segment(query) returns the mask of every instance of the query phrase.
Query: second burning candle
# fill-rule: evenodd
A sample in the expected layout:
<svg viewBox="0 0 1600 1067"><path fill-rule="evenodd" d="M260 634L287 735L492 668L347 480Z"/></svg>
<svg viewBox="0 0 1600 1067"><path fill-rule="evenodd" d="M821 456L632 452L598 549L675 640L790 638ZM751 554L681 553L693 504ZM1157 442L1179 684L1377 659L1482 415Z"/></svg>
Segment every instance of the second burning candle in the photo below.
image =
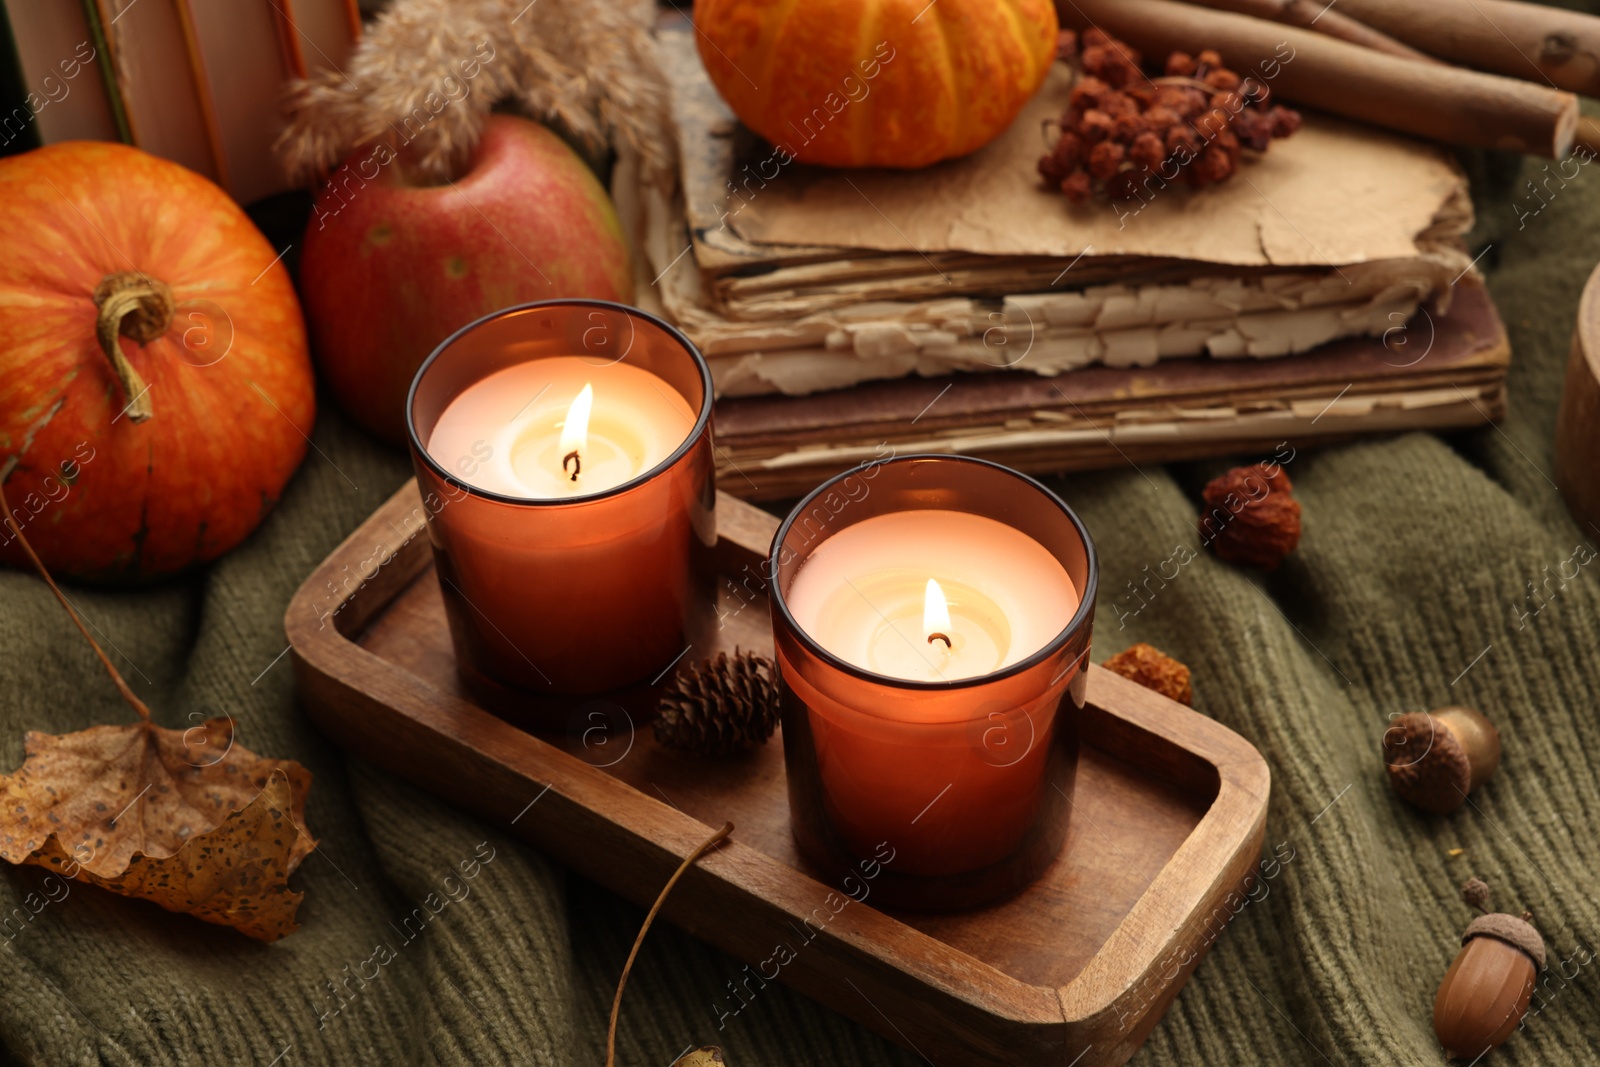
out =
<svg viewBox="0 0 1600 1067"><path fill-rule="evenodd" d="M796 508L774 538L771 564L775 642L784 697L783 728L793 830L802 854L831 877L888 847L896 857L878 885L884 902L934 910L978 906L1018 892L1040 875L1062 849L1070 810L1096 581L1094 551L1085 529L1063 502L1033 480L989 462L956 457L916 456L867 465L823 485Z"/></svg>

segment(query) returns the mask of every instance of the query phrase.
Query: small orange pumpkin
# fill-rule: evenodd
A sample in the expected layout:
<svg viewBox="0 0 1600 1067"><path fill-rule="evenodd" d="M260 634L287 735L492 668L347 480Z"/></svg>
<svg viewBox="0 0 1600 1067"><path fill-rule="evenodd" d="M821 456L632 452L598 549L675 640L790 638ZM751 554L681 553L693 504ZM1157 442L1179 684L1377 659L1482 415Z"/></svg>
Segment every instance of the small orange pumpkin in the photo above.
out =
<svg viewBox="0 0 1600 1067"><path fill-rule="evenodd" d="M0 480L14 515L45 564L59 577L138 583L215 558L243 540L268 512L306 452L315 412L314 386L301 310L280 254L218 186L176 164L119 144L65 141L0 161L0 456ZM20 541L8 528L0 528L0 563L28 567Z"/></svg>
<svg viewBox="0 0 1600 1067"><path fill-rule="evenodd" d="M797 161L832 166L913 168L972 153L1003 132L1041 85L1055 56L1059 27L1052 0L752 0L701 0L694 6L698 47L710 79L733 111L750 128Z"/></svg>

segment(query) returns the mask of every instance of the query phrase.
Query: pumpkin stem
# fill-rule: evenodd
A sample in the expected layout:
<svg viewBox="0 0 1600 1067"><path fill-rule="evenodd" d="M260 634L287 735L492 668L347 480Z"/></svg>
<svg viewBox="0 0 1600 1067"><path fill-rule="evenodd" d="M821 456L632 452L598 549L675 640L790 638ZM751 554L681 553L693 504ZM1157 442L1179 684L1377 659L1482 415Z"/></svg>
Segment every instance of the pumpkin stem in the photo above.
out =
<svg viewBox="0 0 1600 1067"><path fill-rule="evenodd" d="M5 524L17 538L31 561L97 655L124 699L138 714L145 723L151 723L151 713L148 707L131 689L97 642L87 629L77 612L59 588L23 532L6 500L3 489L3 479L0 479L0 512L3 516Z"/></svg>
<svg viewBox="0 0 1600 1067"><path fill-rule="evenodd" d="M171 322L176 305L172 292L166 284L140 272L122 272L105 276L95 289L93 297L98 309L96 332L100 347L111 363L128 403L125 410L134 424L148 419L153 412L146 383L121 350L118 335L125 335L144 345L164 334Z"/></svg>

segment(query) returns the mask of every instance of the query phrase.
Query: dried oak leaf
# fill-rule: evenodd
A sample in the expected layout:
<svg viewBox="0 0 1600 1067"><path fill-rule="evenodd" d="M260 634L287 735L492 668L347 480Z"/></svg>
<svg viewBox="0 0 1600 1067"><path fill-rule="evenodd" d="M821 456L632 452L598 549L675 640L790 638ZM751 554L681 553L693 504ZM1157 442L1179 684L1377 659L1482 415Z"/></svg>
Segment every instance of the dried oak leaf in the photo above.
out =
<svg viewBox="0 0 1600 1067"><path fill-rule="evenodd" d="M722 1067L726 1062L720 1047L708 1046L687 1053L673 1062L672 1067Z"/></svg>
<svg viewBox="0 0 1600 1067"><path fill-rule="evenodd" d="M272 941L296 930L295 911L303 895L289 890L286 880L317 844L301 827L312 774L294 761L261 758L233 741L231 721L215 717L187 730L167 729L146 721L120 726L102 725L62 736L30 731L25 738L25 762L14 774L0 777L0 857L14 864L33 863L118 893L234 928L258 940Z"/></svg>

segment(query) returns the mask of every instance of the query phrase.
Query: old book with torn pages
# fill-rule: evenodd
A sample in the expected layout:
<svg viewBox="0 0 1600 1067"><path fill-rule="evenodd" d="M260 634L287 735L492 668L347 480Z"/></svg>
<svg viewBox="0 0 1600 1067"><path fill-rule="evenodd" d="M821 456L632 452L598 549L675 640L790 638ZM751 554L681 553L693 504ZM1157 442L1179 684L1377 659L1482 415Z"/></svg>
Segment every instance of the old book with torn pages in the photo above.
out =
<svg viewBox="0 0 1600 1067"><path fill-rule="evenodd" d="M1231 360L1293 356L1342 337L1380 337L1407 322L1426 299L1445 309L1452 285L1472 268L1461 241L1472 220L1465 178L1441 149L1322 116L1308 116L1302 131L1245 164L1233 180L1201 190L1172 186L1141 200L1074 205L1042 187L1034 166L1046 146L1045 128L1064 110L1070 75L1061 65L1005 135L972 157L910 172L826 170L788 162L785 146L760 144L739 126L706 79L690 30L665 28L658 36L672 85L683 162L681 191L634 190L642 263L665 312L706 352L721 396L803 395L874 380L998 369L1049 376L1092 365L1132 369L1179 357ZM837 114L819 108L817 122L850 122L850 100Z"/></svg>
<svg viewBox="0 0 1600 1067"><path fill-rule="evenodd" d="M983 456L1029 472L1062 471L1296 447L1372 433L1478 425L1503 413L1509 348L1502 322L1460 242L1471 216L1463 178L1438 149L1317 116L1221 187L1161 190L1144 201L1075 207L1039 187L1034 168L1067 90L1060 70L1006 136L972 157L916 172L828 171L794 166L781 146L758 143L733 119L705 78L687 18L674 13L658 27L663 59L672 79L682 161L679 190L639 181L637 161L623 151L611 182L621 220L635 242L638 301L681 326L707 353L715 378L718 486L751 499L801 495L826 477L885 454L941 452ZM794 131L798 139L850 114L838 98Z"/></svg>

